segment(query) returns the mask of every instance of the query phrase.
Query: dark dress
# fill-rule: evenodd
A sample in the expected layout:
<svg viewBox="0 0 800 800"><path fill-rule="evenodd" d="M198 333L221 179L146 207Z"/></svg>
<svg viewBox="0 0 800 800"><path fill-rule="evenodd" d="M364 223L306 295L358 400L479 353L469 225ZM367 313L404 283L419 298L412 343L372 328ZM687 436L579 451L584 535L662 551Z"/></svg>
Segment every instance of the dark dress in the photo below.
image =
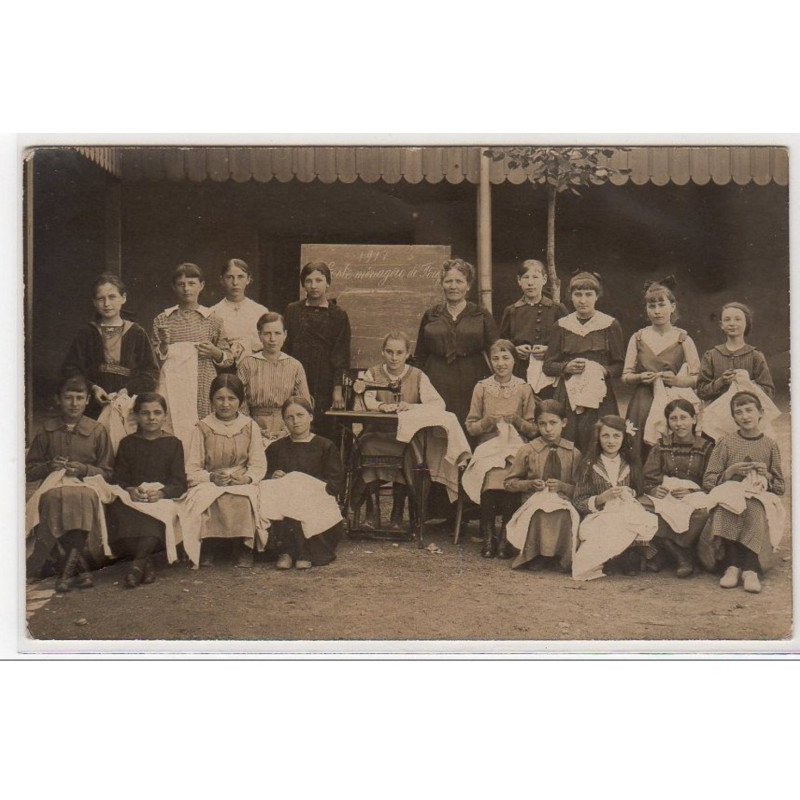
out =
<svg viewBox="0 0 800 800"><path fill-rule="evenodd" d="M310 392L314 402L314 413L313 430L331 433L336 429L324 415L331 408L333 387L342 385L343 378L350 366L351 329L347 313L336 305L336 300L329 300L327 307L308 305L304 299L289 304L285 313L287 336L284 351L299 361L304 368Z"/></svg>
<svg viewBox="0 0 800 800"><path fill-rule="evenodd" d="M186 493L187 487L182 443L176 437L166 434L156 439L149 440L137 434L131 434L121 440L114 464L113 483L126 489L138 486L144 482L159 482L164 485L163 492L166 499L175 499ZM109 508L109 541L113 545L123 539L154 537L164 541L164 526L162 522L127 506L118 499Z"/></svg>
<svg viewBox="0 0 800 800"><path fill-rule="evenodd" d="M714 445L712 441L701 436L695 436L693 441L685 444L674 441L672 435L668 434L662 437L651 449L644 466L644 490L647 495L660 485L664 477L673 477L692 481L702 488L704 477ZM708 517L708 511L698 510L692 513L689 530L681 534L676 534L660 515L656 537L667 539L684 548L690 548L696 543ZM651 500L647 496L639 499L648 511L655 513Z"/></svg>
<svg viewBox="0 0 800 800"><path fill-rule="evenodd" d="M499 334L500 338L508 339L516 346L525 344L534 345L548 345L552 331L558 319L570 313L563 304L555 302L544 294L538 303L532 305L522 298L505 308L501 319ZM515 363L514 374L526 380L527 375L528 361L518 358ZM543 393L552 395L552 389L548 386Z"/></svg>
<svg viewBox="0 0 800 800"><path fill-rule="evenodd" d="M112 336L104 335L104 327L94 322L87 323L77 331L62 366L62 378L82 374L92 384L101 386L106 392L112 393L127 389L130 395L155 390L158 382L159 369L150 340L142 327L135 323L125 320L121 330L106 329ZM96 418L102 408L92 397L87 415Z"/></svg>
<svg viewBox="0 0 800 800"><path fill-rule="evenodd" d="M491 345L499 338L496 323L488 311L471 302L467 302L466 306L455 320L448 312L445 303L438 304L426 311L422 318L415 347L414 362L428 377L445 402L447 411L453 412L463 426L469 412L473 388L482 379L491 374L486 355Z"/></svg>
<svg viewBox="0 0 800 800"><path fill-rule="evenodd" d="M716 399L727 391L730 386L721 377L724 372L733 369L745 369L751 378L769 397L773 397L775 393L774 383L764 355L749 344L732 353L723 343L714 347L703 355L696 390L699 397L707 403Z"/></svg>
<svg viewBox="0 0 800 800"><path fill-rule="evenodd" d="M331 441L316 434L309 442L295 442L288 436L271 443L267 451L269 479L277 470L285 473L300 472L325 482L327 492L334 497L338 496L343 488L344 474L338 450ZM291 555L294 560L307 559L315 566L322 566L334 561L336 548L341 537L342 522L306 540L299 522L292 520L273 522L278 549Z"/></svg>
<svg viewBox="0 0 800 800"><path fill-rule="evenodd" d="M557 323L552 332L543 368L544 374L560 378L554 396L565 408L568 422L562 433L563 437L572 442L582 452L588 452L591 443L593 426L600 417L608 414L619 415L619 409L611 379L620 377L624 361L624 352L622 331L618 321L612 318L607 326L590 332L582 336L561 326L567 320L578 318L572 314ZM598 409L586 409L578 415L571 409L565 386L568 375L563 372L567 363L578 357L597 362L609 371L606 381L607 392Z"/></svg>

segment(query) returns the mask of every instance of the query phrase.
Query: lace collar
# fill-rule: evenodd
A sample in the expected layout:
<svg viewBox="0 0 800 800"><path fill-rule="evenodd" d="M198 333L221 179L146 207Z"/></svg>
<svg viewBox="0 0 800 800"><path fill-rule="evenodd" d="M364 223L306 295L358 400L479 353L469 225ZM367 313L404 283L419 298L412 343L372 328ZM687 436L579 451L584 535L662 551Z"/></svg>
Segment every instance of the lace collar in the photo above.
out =
<svg viewBox="0 0 800 800"><path fill-rule="evenodd" d="M245 428L249 428L252 423L251 418L241 413L237 413L237 417L229 422L221 420L213 413L203 419L202 423L212 430L213 432L230 438L238 434Z"/></svg>
<svg viewBox="0 0 800 800"><path fill-rule="evenodd" d="M526 381L516 376L512 375L509 382L502 384L498 382L493 375L481 381L484 387L485 393L495 397L509 398L514 394L518 386L522 385L526 385Z"/></svg>

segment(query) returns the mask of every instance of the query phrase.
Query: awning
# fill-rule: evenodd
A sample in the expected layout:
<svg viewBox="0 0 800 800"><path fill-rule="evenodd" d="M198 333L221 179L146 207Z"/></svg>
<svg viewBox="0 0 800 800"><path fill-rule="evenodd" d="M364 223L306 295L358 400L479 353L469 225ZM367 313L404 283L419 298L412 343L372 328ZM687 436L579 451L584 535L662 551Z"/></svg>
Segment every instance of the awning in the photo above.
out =
<svg viewBox="0 0 800 800"><path fill-rule="evenodd" d="M125 147L77 148L82 153L125 181L181 181L288 182L293 180L308 183L318 180L323 183L362 181L366 183L381 181L392 184L404 180L409 183L479 183L480 146L449 147L349 147L288 146L282 147ZM726 185L732 181L738 185L775 183L787 187L789 178L788 149L781 147L732 146L728 147L652 147L612 148L616 153L608 159L610 166L631 169L630 175L616 175L610 179L616 186L627 183L664 185L709 184ZM507 182L520 184L532 179L528 171L509 168L506 161L490 162L490 181L495 184Z"/></svg>

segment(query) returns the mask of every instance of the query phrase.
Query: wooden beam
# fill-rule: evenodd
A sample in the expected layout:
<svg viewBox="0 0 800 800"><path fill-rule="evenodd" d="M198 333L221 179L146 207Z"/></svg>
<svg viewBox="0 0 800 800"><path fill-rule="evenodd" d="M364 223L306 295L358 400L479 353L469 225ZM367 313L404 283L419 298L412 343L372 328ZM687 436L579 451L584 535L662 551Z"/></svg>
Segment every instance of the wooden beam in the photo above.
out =
<svg viewBox="0 0 800 800"><path fill-rule="evenodd" d="M33 435L33 414L34 410L33 383L33 260L34 253L33 218L34 158L34 152L30 151L24 155L23 169L24 191L24 228L25 232L24 263L25 284L24 289L24 328L25 344L24 357L25 395L24 399L26 420L25 442L29 444Z"/></svg>
<svg viewBox="0 0 800 800"><path fill-rule="evenodd" d="M492 253L491 230L491 192L490 173L491 161L489 157L484 154L481 148L479 182L477 200L477 239L479 303L492 313Z"/></svg>

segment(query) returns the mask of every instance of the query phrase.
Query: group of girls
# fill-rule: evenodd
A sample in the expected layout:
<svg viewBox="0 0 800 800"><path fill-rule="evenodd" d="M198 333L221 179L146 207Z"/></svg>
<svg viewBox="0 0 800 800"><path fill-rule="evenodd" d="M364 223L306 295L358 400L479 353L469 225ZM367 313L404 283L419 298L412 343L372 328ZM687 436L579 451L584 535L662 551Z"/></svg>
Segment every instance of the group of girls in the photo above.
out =
<svg viewBox="0 0 800 800"><path fill-rule="evenodd" d="M362 376L373 388L362 395L366 409L400 414L420 405L455 413L475 449L462 481L479 506L483 557L516 557L511 566L538 569L553 562L579 579L597 578L612 561L629 574L672 562L681 578L692 574L696 559L709 569L725 567L721 585L759 591L758 576L778 538L774 497L784 490L778 447L759 428L773 385L764 355L744 342L753 322L748 307L733 302L723 307L721 325L727 341L700 357L690 336L674 324L676 305L671 278L646 285L644 302L651 325L633 334L625 350L620 322L595 308L603 289L598 274L578 271L567 286L573 313L543 293L548 277L541 261L524 260L516 277L523 296L504 311L499 330L487 310L467 301L475 270L462 259L451 259L440 270L443 300L423 315L411 365L411 341L401 330L388 333L382 344L382 361ZM155 317L152 345L141 327L121 318L127 292L117 276L101 275L92 288L97 318L78 333L65 361L58 416L47 422L28 452L28 478L40 480L58 471L75 482L96 474L126 489L134 506L115 500L107 529L111 550L134 557L127 585L153 580L151 554L166 538L152 514L146 525L134 505L169 500L205 482L222 489L203 509L198 540L234 538L236 564L247 565L266 538L248 487L298 471L320 480L330 496L339 496L344 480L327 409L344 407L343 387L350 360L350 324L346 313L329 295L332 273L325 262L309 262L299 273L306 298L289 305L284 318L245 297L251 278L247 264L235 258L221 271L225 298L211 310L198 303L205 279L196 264L180 264L171 279L177 304ZM62 589L79 573L78 585L89 585L85 534L98 526L98 511L79 485L64 484L41 496L36 541L40 557L55 548L62 554ZM297 520L285 519L276 527L280 568L330 563L341 527L337 525L308 537ZM392 530L401 530L407 489L404 473L377 461L361 477L373 502L366 525L380 527L378 487L393 482ZM697 430L700 406L744 386L728 403L737 429L714 443ZM114 444L94 416L124 395L135 396L136 432ZM376 422L365 429L360 442L364 454L400 456L405 450L391 429ZM621 418L611 379L635 386L626 419ZM729 490L731 482L746 484L746 498ZM214 549L203 544L202 563L211 563ZM653 425L661 433L654 444L644 431Z"/></svg>

